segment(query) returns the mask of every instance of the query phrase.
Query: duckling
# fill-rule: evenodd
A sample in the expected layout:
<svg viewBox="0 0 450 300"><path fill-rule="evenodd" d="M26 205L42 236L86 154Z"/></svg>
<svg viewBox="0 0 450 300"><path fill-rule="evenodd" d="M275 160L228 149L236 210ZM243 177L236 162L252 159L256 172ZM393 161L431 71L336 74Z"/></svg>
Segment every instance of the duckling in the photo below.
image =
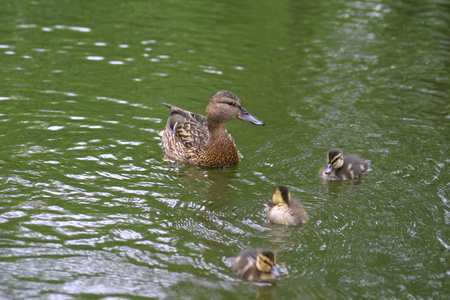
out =
<svg viewBox="0 0 450 300"><path fill-rule="evenodd" d="M342 151L338 149L333 149L328 152L327 157L327 165L321 168L319 172L319 176L324 179L333 180L349 180L361 177L366 172L370 171L370 160L364 160L364 161L357 157L353 156L344 156Z"/></svg>
<svg viewBox="0 0 450 300"><path fill-rule="evenodd" d="M230 167L239 163L241 157L239 152L232 137L225 128L226 122L233 119L239 119L257 125L263 126L264 122L250 114L243 106L240 99L234 94L228 91L223 90L216 93L210 100L206 110L206 115L204 116L187 111L170 104L162 103L171 109L171 113L167 121L165 128L162 133L162 146L166 156L175 160L198 166L211 168Z"/></svg>
<svg viewBox="0 0 450 300"><path fill-rule="evenodd" d="M275 279L281 276L276 266L276 257L274 253L270 250L260 250L248 249L239 254L234 261L233 269L238 276L251 281L267 281Z"/></svg>
<svg viewBox="0 0 450 300"><path fill-rule="evenodd" d="M280 185L276 190L272 197L271 202L270 200L265 204L267 211L267 215L268 219L275 223L288 226L294 226L301 225L305 224L308 220L307 214L302 205L292 198L290 190L286 187Z"/></svg>

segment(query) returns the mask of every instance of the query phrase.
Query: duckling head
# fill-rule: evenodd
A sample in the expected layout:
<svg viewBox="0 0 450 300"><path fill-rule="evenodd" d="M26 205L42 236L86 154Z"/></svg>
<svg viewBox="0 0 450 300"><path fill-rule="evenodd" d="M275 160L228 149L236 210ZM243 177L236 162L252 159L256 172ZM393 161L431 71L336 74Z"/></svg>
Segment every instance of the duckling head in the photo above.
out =
<svg viewBox="0 0 450 300"><path fill-rule="evenodd" d="M258 270L262 272L271 273L275 276L277 277L281 277L281 276L276 266L276 257L274 253L272 251L268 250L263 250L258 253L256 261L256 266Z"/></svg>
<svg viewBox="0 0 450 300"><path fill-rule="evenodd" d="M291 197L291 193L289 189L289 188L282 186L278 186L276 190L272 197L272 200L275 205L289 205Z"/></svg>
<svg viewBox="0 0 450 300"><path fill-rule="evenodd" d="M211 98L209 103L206 109L206 117L209 123L218 124L223 123L229 120L235 119L239 119L251 123L255 125L259 125L263 126L264 122L250 114L243 106L240 99L236 95L228 91L224 90L218 92Z"/></svg>
<svg viewBox="0 0 450 300"><path fill-rule="evenodd" d="M344 157L342 151L338 149L333 149L328 152L327 157L327 167L325 171L325 174L329 174L331 173L333 169L337 169L341 168L344 162Z"/></svg>

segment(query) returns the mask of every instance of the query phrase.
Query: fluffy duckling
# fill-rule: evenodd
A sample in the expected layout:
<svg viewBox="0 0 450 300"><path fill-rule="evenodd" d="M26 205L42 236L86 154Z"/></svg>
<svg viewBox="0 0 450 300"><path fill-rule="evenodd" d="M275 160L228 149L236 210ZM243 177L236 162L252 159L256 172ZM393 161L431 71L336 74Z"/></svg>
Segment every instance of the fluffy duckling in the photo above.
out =
<svg viewBox="0 0 450 300"><path fill-rule="evenodd" d="M276 257L274 253L270 250L260 250L248 249L239 254L234 260L233 269L238 276L251 281L267 281L275 279L281 276L276 266Z"/></svg>
<svg viewBox="0 0 450 300"><path fill-rule="evenodd" d="M319 172L319 176L324 179L331 180L349 180L361 177L366 172L370 171L370 160L363 160L357 157L353 156L344 156L342 151L338 149L333 149L328 152L327 157L327 165L321 168Z"/></svg>
<svg viewBox="0 0 450 300"><path fill-rule="evenodd" d="M240 154L231 135L225 129L226 122L233 119L239 119L257 125L264 125L264 122L250 114L243 106L240 99L234 94L228 91L218 91L210 100L206 110L206 115L204 116L190 112L169 104L162 103L171 109L171 113L167 121L166 126L162 133L162 145L166 156L175 160L198 166L211 168L230 167L236 165L240 160Z"/></svg>
<svg viewBox="0 0 450 300"><path fill-rule="evenodd" d="M267 215L268 219L275 223L288 226L295 226L304 224L308 221L308 217L306 212L300 203L292 198L289 188L283 186L279 186L276 190L272 197L271 202L270 200L266 203Z"/></svg>

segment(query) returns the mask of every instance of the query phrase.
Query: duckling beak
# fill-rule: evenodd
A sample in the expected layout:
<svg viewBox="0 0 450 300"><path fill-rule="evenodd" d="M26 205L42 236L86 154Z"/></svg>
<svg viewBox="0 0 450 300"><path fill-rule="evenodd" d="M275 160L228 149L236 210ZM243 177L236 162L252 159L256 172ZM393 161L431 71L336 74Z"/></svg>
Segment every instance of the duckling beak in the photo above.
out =
<svg viewBox="0 0 450 300"><path fill-rule="evenodd" d="M264 126L265 124L263 121L257 118L252 115L243 107L242 108L242 113L240 117L237 117L240 119L246 121L255 125L257 125Z"/></svg>
<svg viewBox="0 0 450 300"><path fill-rule="evenodd" d="M332 162L331 164L330 162L325 171L325 174L330 174L332 172L333 168Z"/></svg>
<svg viewBox="0 0 450 300"><path fill-rule="evenodd" d="M274 276L279 277L281 277L281 275L278 270L276 266L274 265L273 264L271 268L271 272Z"/></svg>

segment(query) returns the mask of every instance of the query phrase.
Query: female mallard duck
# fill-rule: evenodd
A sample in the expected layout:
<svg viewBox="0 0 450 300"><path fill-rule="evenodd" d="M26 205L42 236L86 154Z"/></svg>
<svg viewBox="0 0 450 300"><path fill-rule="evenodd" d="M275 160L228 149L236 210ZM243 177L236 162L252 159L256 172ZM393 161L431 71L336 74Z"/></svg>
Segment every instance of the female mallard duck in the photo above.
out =
<svg viewBox="0 0 450 300"><path fill-rule="evenodd" d="M270 250L258 250L248 249L239 254L234 261L233 269L237 275L245 279L252 281L267 281L275 279L281 276L276 266L276 257L274 253Z"/></svg>
<svg viewBox="0 0 450 300"><path fill-rule="evenodd" d="M341 150L337 149L333 149L328 152L327 157L327 165L321 168L319 172L319 176L324 179L333 180L349 180L361 177L366 172L370 171L370 161L366 160L364 161L357 157L353 156L344 156Z"/></svg>
<svg viewBox="0 0 450 300"><path fill-rule="evenodd" d="M270 200L265 204L268 210L267 213L268 219L275 223L288 226L295 226L299 225L304 224L308 221L308 217L303 207L296 200L291 197L291 193L288 188L283 186L279 186L276 190L272 197L271 202Z"/></svg>
<svg viewBox="0 0 450 300"><path fill-rule="evenodd" d="M206 110L206 117L201 115L190 112L169 104L163 103L167 107L171 108L171 113L169 117L165 128L162 134L162 146L167 157L190 164L209 168L229 167L237 164L240 160L240 154L237 149L232 136L225 130L225 125L228 120L235 119L240 119L256 125L264 125L264 122L253 116L243 107L239 98L234 94L228 91L219 91L210 100Z"/></svg>

